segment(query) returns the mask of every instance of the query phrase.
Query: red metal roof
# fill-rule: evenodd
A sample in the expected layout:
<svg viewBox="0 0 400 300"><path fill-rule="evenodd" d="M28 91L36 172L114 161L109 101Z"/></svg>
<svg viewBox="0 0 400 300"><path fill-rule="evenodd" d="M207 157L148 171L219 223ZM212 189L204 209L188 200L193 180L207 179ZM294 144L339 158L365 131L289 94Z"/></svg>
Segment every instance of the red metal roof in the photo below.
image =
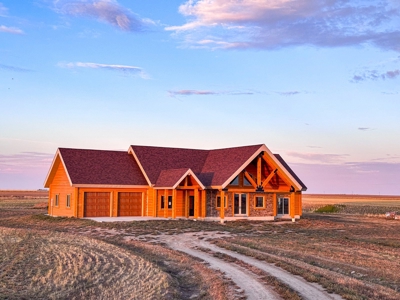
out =
<svg viewBox="0 0 400 300"><path fill-rule="evenodd" d="M92 150L59 148L60 153L70 178L73 184L111 185L148 185L146 180L143 175L134 158L125 151L114 151Z"/></svg>

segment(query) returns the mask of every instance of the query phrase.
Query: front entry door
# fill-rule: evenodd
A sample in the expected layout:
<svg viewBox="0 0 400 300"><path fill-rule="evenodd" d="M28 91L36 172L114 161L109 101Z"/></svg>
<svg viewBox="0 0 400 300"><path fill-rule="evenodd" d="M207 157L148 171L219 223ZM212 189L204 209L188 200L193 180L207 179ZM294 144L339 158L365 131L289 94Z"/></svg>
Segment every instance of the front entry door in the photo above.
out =
<svg viewBox="0 0 400 300"><path fill-rule="evenodd" d="M278 201L277 205L278 205L277 211L278 215L285 215L289 214L289 198L279 198Z"/></svg>
<svg viewBox="0 0 400 300"><path fill-rule="evenodd" d="M194 217L194 196L189 196L189 217Z"/></svg>
<svg viewBox="0 0 400 300"><path fill-rule="evenodd" d="M247 215L247 194L234 194L234 214L237 215Z"/></svg>

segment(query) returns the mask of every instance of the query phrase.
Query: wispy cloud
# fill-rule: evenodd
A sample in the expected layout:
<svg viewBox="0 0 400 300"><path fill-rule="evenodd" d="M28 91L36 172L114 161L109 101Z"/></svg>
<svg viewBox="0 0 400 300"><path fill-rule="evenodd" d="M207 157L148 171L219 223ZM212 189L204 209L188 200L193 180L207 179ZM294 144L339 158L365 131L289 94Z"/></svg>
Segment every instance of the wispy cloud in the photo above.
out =
<svg viewBox="0 0 400 300"><path fill-rule="evenodd" d="M347 163L329 164L307 163L290 163L291 167L307 186L310 193L328 193L367 194L374 195L383 194L400 195L400 187L397 183L400 179L400 162L349 162Z"/></svg>
<svg viewBox="0 0 400 300"><path fill-rule="evenodd" d="M32 70L18 67L6 65L0 64L0 70L4 70L18 72L32 72Z"/></svg>
<svg viewBox="0 0 400 300"><path fill-rule="evenodd" d="M338 163L343 162L348 155L346 154L335 154L307 153L303 153L297 152L291 151L293 152L287 152L287 155L298 158L308 161L323 163L331 164L332 163Z"/></svg>
<svg viewBox="0 0 400 300"><path fill-rule="evenodd" d="M169 90L167 94L171 97L182 96L191 96L195 95L199 96L212 95L231 95L235 96L244 95L253 95L257 93L258 92L252 91L221 91L201 90Z"/></svg>
<svg viewBox="0 0 400 300"><path fill-rule="evenodd" d="M4 17L7 16L8 10L1 2L0 4L0 16Z"/></svg>
<svg viewBox="0 0 400 300"><path fill-rule="evenodd" d="M0 154L0 173L23 173L28 170L37 169L48 169L50 166L54 155L45 153L33 152L23 152L16 154L10 155L6 155Z"/></svg>
<svg viewBox="0 0 400 300"><path fill-rule="evenodd" d="M115 26L124 31L140 31L144 30L148 26L156 24L149 19L142 19L128 9L120 5L117 1L111 0L94 0L90 1L80 0L56 0L54 3L55 9L58 13L75 16L80 16L94 18L103 22L105 22Z"/></svg>
<svg viewBox="0 0 400 300"><path fill-rule="evenodd" d="M286 96L291 96L296 95L302 93L299 91L287 91L285 92L275 92L278 93L279 95Z"/></svg>
<svg viewBox="0 0 400 300"><path fill-rule="evenodd" d="M368 43L384 49L400 51L398 41L400 37L399 19L400 7L395 1L387 0L377 1L373 0L357 1L329 0L300 0L296 1L282 0L234 0L230 1L222 0L189 0L179 7L179 12L187 18L187 22L182 25L165 27L165 29L183 35L186 42L193 46L230 49L245 49L249 48L270 49L292 46L313 45L323 47L334 47L358 45Z"/></svg>
<svg viewBox="0 0 400 300"><path fill-rule="evenodd" d="M358 130L362 131L366 131L373 130L371 128L367 127L359 127Z"/></svg>
<svg viewBox="0 0 400 300"><path fill-rule="evenodd" d="M20 29L15 27L9 27L2 25L0 25L0 32L2 32L14 34L18 34L20 35L25 33Z"/></svg>
<svg viewBox="0 0 400 300"><path fill-rule="evenodd" d="M355 82L359 82L367 80L378 80L395 79L400 76L400 69L394 69L396 70L391 70L381 73L377 70L369 70L359 74L353 76L352 81Z"/></svg>
<svg viewBox="0 0 400 300"><path fill-rule="evenodd" d="M144 79L148 79L148 75L146 74L142 68L134 66L123 65L103 64L98 63L82 62L71 62L69 63L62 62L58 63L59 68L60 67L67 68L83 68L98 69L103 70L116 71L121 72L127 75L137 75Z"/></svg>
<svg viewBox="0 0 400 300"><path fill-rule="evenodd" d="M220 93L206 90L177 90L175 91L168 91L169 95L172 96L182 96L199 95L215 95Z"/></svg>

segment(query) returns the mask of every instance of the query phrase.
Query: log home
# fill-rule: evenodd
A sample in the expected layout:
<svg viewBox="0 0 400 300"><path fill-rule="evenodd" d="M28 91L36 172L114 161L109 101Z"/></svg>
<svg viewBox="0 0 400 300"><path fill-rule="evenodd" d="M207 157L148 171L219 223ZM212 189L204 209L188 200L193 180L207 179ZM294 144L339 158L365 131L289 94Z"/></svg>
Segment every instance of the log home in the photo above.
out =
<svg viewBox="0 0 400 300"><path fill-rule="evenodd" d="M59 148L56 153L44 185L49 191L48 214L52 216L85 217L104 217L137 216L173 218L188 218L212 220L232 220L239 219L262 220L273 220L277 218L290 218L294 221L302 216L302 192L307 188L280 156L272 153L265 145L257 145L211 150L203 150L131 145L128 151L109 151Z"/></svg>

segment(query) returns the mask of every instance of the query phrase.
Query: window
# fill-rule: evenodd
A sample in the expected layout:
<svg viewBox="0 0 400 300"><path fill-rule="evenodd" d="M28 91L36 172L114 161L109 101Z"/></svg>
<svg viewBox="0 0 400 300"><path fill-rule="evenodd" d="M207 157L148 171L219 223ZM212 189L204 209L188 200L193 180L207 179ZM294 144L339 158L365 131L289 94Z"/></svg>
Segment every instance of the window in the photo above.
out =
<svg viewBox="0 0 400 300"><path fill-rule="evenodd" d="M221 208L221 196L217 196L216 201L217 199L216 203L217 201L217 208ZM227 206L226 195L224 198L224 208L228 207Z"/></svg>
<svg viewBox="0 0 400 300"><path fill-rule="evenodd" d="M164 201L164 196L161 196L161 202L160 200L161 205L161 209L164 209L165 204Z"/></svg>
<svg viewBox="0 0 400 300"><path fill-rule="evenodd" d="M252 185L246 177L244 175L243 180L244 187L245 186L252 186Z"/></svg>
<svg viewBox="0 0 400 300"><path fill-rule="evenodd" d="M230 184L231 185L239 185L239 177L238 175L235 179L234 178Z"/></svg>
<svg viewBox="0 0 400 300"><path fill-rule="evenodd" d="M67 195L66 198L66 207L69 208L71 207L71 195Z"/></svg>
<svg viewBox="0 0 400 300"><path fill-rule="evenodd" d="M168 196L168 209L172 209L172 196Z"/></svg>
<svg viewBox="0 0 400 300"><path fill-rule="evenodd" d="M260 196L256 196L255 199L255 207L258 208L262 208L266 207L264 205L264 197Z"/></svg>
<svg viewBox="0 0 400 300"><path fill-rule="evenodd" d="M59 206L59 194L56 194L55 197L55 204L53 205L58 206Z"/></svg>

